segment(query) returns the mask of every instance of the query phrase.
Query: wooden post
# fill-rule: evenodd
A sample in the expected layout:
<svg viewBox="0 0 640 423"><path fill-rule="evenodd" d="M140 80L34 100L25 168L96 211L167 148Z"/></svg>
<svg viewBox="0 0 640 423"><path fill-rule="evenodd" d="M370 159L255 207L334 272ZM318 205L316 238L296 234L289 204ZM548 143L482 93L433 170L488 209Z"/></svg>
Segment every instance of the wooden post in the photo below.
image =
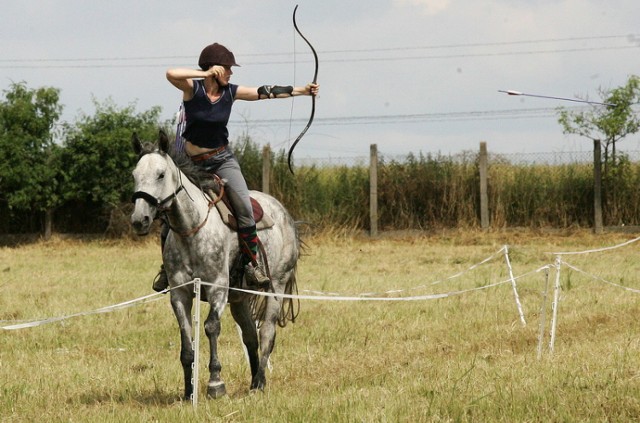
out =
<svg viewBox="0 0 640 423"><path fill-rule="evenodd" d="M271 162L271 154L270 145L268 144L264 146L262 154L262 190L265 194L269 194L270 192Z"/></svg>
<svg viewBox="0 0 640 423"><path fill-rule="evenodd" d="M484 229L488 229L490 224L488 204L488 155L486 142L480 142L479 165L480 189L480 206L481 228Z"/></svg>
<svg viewBox="0 0 640 423"><path fill-rule="evenodd" d="M373 143L370 147L370 236L375 237L378 233L378 225L377 180L377 166L378 164L377 145Z"/></svg>
<svg viewBox="0 0 640 423"><path fill-rule="evenodd" d="M601 140L594 140L594 231L597 235L603 233L602 199L602 173L601 150Z"/></svg>
<svg viewBox="0 0 640 423"><path fill-rule="evenodd" d="M44 232L44 240L47 240L46 241L50 240L52 235L53 217L53 209L49 208L45 211Z"/></svg>

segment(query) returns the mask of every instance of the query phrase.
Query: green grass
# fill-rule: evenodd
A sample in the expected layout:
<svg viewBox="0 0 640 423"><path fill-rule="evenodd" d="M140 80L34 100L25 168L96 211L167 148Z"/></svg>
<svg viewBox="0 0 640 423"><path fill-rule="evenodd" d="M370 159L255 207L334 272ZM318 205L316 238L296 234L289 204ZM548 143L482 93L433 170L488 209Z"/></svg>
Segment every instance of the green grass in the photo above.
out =
<svg viewBox="0 0 640 423"><path fill-rule="evenodd" d="M80 317L29 329L0 332L0 422L49 421L53 422L256 421L316 422L477 421L628 421L640 419L639 294L604 284L563 266L561 274L562 290L554 355L548 353L550 307L546 310L545 353L537 359L538 328L544 272L533 273L517 282L528 325L521 327L510 284L437 300L406 302L343 302L303 301L298 321L279 331L265 393L249 394L250 373L229 311L224 314L220 351L228 396L217 400L205 399L207 347L202 347L200 369L201 402L197 410L181 400L182 384L177 326L167 299L111 313ZM433 285L429 283L468 269L508 243L515 275L526 274L554 261L547 251L579 250L613 245L634 237L621 234L597 236L588 233L496 232L490 234L451 231L437 234L371 239L338 235L309 238L310 249L299 265L299 288L351 294L408 288L402 295L420 295L470 289L506 279L508 275L502 256L460 277ZM17 320L57 316L93 309L146 295L160 262L157 242L57 241L0 249L0 320ZM609 281L640 289L637 243L613 252L564 258L572 264Z"/></svg>

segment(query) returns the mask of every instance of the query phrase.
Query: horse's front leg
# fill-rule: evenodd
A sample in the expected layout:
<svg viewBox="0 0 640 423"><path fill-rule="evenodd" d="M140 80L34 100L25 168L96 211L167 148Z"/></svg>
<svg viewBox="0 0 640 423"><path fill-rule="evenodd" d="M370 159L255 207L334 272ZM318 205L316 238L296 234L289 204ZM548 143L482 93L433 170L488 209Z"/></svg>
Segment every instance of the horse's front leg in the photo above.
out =
<svg viewBox="0 0 640 423"><path fill-rule="evenodd" d="M209 340L210 348L210 359L209 364L210 378L208 384L207 393L210 398L218 398L226 394L226 390L225 385L221 378L221 364L218 358L217 343L221 328L220 318L227 300L227 292L219 289L207 292L210 308L209 313L205 322L205 332Z"/></svg>
<svg viewBox="0 0 640 423"><path fill-rule="evenodd" d="M194 353L192 339L192 321L191 312L193 299L190 292L176 291L171 291L171 304L180 329L181 345L180 360L183 368L184 378L184 399L189 400L193 392L192 379L192 365L194 361Z"/></svg>

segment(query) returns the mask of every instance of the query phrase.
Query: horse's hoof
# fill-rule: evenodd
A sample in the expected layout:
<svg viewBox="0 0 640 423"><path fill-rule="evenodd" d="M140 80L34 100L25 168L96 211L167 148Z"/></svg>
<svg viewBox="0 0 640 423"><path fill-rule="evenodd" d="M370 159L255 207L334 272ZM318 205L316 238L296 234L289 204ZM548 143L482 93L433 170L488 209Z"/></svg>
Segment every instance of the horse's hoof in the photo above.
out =
<svg viewBox="0 0 640 423"><path fill-rule="evenodd" d="M266 385L266 381L264 380L254 380L251 385L250 387L250 391L253 392L264 391L264 389Z"/></svg>
<svg viewBox="0 0 640 423"><path fill-rule="evenodd" d="M258 395L263 393L264 391L264 387L260 387L262 388L250 388L249 393L251 395Z"/></svg>
<svg viewBox="0 0 640 423"><path fill-rule="evenodd" d="M226 390L225 386L223 382L213 382L208 384L207 393L208 397L215 399L219 398L225 395L226 395Z"/></svg>

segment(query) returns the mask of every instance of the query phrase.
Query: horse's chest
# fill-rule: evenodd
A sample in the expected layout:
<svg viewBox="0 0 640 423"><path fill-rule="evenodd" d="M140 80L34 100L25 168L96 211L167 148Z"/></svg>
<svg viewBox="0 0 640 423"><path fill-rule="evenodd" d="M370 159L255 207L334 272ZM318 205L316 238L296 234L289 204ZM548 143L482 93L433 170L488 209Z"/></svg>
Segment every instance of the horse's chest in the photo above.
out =
<svg viewBox="0 0 640 423"><path fill-rule="evenodd" d="M202 234L204 235L193 239L191 243L180 245L179 248L183 251L180 255L182 260L189 264L190 267L195 268L200 267L209 268L213 267L217 269L221 266L228 262L229 252L229 244L226 239L220 236L216 237L209 234Z"/></svg>

